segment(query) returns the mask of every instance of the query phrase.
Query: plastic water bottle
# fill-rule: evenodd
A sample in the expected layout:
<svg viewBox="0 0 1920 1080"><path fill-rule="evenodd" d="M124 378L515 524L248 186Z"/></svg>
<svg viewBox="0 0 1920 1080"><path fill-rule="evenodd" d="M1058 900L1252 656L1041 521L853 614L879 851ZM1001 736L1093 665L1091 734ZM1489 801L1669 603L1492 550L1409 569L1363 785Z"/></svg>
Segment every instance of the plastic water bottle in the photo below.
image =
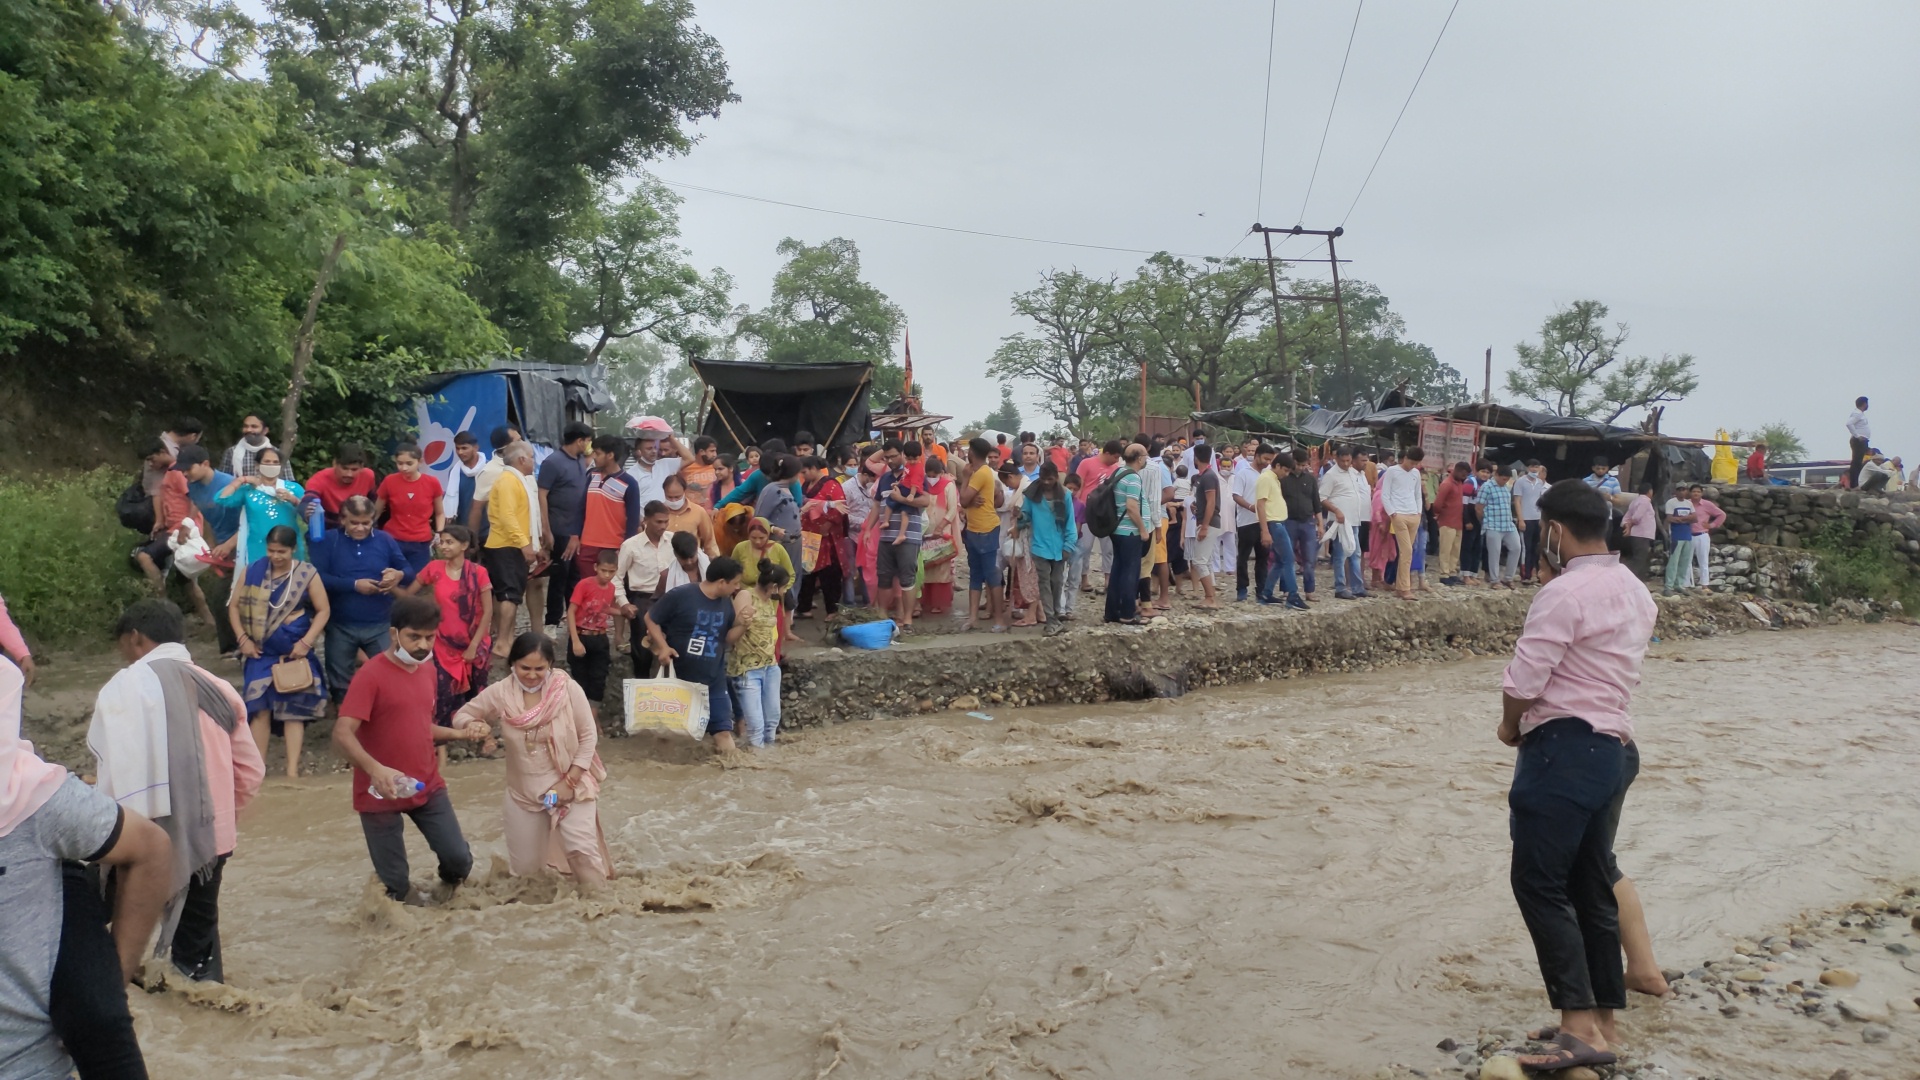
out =
<svg viewBox="0 0 1920 1080"><path fill-rule="evenodd" d="M309 499L304 509L307 519L309 538L312 542L317 542L323 539L325 534L325 508L317 498Z"/></svg>
<svg viewBox="0 0 1920 1080"><path fill-rule="evenodd" d="M400 796L404 798L419 794L424 788L424 783L419 780L402 775L399 779L399 786L404 790L409 791L408 795ZM367 790L374 798L384 800L389 798L380 791L378 784L370 784Z"/></svg>
<svg viewBox="0 0 1920 1080"><path fill-rule="evenodd" d="M558 804L558 797L556 791L550 790L541 797L540 801L543 807L550 810L556 808Z"/></svg>

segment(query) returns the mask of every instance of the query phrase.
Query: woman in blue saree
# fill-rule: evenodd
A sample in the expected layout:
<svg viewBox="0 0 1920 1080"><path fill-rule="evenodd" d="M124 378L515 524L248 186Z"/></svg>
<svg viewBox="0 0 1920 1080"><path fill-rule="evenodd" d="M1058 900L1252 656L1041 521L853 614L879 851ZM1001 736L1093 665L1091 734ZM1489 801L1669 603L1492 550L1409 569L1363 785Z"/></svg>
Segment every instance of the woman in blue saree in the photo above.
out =
<svg viewBox="0 0 1920 1080"><path fill-rule="evenodd" d="M249 565L233 591L230 612L243 660L243 696L254 737L264 757L271 733L280 732L286 745L286 776L297 778L306 722L322 719L328 699L322 668L312 649L329 619L329 601L317 570L295 556L299 535L291 525L277 525L264 535L265 556ZM277 680L275 667L283 667Z"/></svg>

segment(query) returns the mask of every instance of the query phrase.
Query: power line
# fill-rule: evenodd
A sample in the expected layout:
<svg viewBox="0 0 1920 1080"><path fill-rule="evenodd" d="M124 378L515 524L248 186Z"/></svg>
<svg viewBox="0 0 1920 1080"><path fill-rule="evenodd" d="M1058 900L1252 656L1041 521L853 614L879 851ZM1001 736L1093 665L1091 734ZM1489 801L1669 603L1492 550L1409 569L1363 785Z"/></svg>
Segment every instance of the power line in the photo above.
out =
<svg viewBox="0 0 1920 1080"><path fill-rule="evenodd" d="M1268 119L1270 115L1272 76L1277 30L1277 8L1279 0L1273 0L1270 11L1269 52L1267 61L1260 158L1259 177L1256 195L1256 206L1255 221L1260 220L1263 209L1264 183L1264 174L1267 158Z"/></svg>
<svg viewBox="0 0 1920 1080"><path fill-rule="evenodd" d="M1357 6L1348 41L1323 131L1298 220L1298 224L1304 224L1308 205L1321 161L1350 56L1365 0L1360 0Z"/></svg>
<svg viewBox="0 0 1920 1080"><path fill-rule="evenodd" d="M1341 220L1342 226L1353 211L1368 185L1409 106L1440 43L1461 1L1455 0L1453 4L1399 113L1368 173L1347 212Z"/></svg>
<svg viewBox="0 0 1920 1080"><path fill-rule="evenodd" d="M670 187L767 204L845 217L959 234L1011 240L1029 243L1148 255L1159 254L1162 249L1145 249L1108 245L1071 242L905 220L814 206L663 179L655 177L662 183ZM1188 253L1166 252L1180 258L1202 259L1212 257Z"/></svg>

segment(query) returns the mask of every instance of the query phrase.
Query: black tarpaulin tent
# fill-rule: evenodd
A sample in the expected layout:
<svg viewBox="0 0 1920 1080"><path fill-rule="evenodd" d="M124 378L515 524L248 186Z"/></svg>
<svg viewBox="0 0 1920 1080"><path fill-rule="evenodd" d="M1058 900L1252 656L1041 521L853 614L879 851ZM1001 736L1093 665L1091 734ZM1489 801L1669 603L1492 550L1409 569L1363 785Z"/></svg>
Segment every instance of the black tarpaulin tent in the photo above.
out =
<svg viewBox="0 0 1920 1080"><path fill-rule="evenodd" d="M692 366L709 389L712 399L702 431L731 452L775 438L790 442L798 431L808 431L825 447L861 441L869 435L872 365L864 363L797 364L750 361L692 360Z"/></svg>

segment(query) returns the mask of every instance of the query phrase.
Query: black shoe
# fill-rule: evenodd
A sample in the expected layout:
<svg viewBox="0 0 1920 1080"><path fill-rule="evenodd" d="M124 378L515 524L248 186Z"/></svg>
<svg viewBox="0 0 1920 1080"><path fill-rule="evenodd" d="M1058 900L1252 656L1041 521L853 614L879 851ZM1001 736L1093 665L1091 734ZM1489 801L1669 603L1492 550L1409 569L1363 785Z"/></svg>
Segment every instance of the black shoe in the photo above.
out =
<svg viewBox="0 0 1920 1080"><path fill-rule="evenodd" d="M1336 599L1343 600L1352 600L1357 598L1353 593L1343 590L1337 590L1334 595Z"/></svg>
<svg viewBox="0 0 1920 1080"><path fill-rule="evenodd" d="M1296 596L1290 597L1286 600L1286 607L1295 610L1310 610L1309 605L1301 598Z"/></svg>

